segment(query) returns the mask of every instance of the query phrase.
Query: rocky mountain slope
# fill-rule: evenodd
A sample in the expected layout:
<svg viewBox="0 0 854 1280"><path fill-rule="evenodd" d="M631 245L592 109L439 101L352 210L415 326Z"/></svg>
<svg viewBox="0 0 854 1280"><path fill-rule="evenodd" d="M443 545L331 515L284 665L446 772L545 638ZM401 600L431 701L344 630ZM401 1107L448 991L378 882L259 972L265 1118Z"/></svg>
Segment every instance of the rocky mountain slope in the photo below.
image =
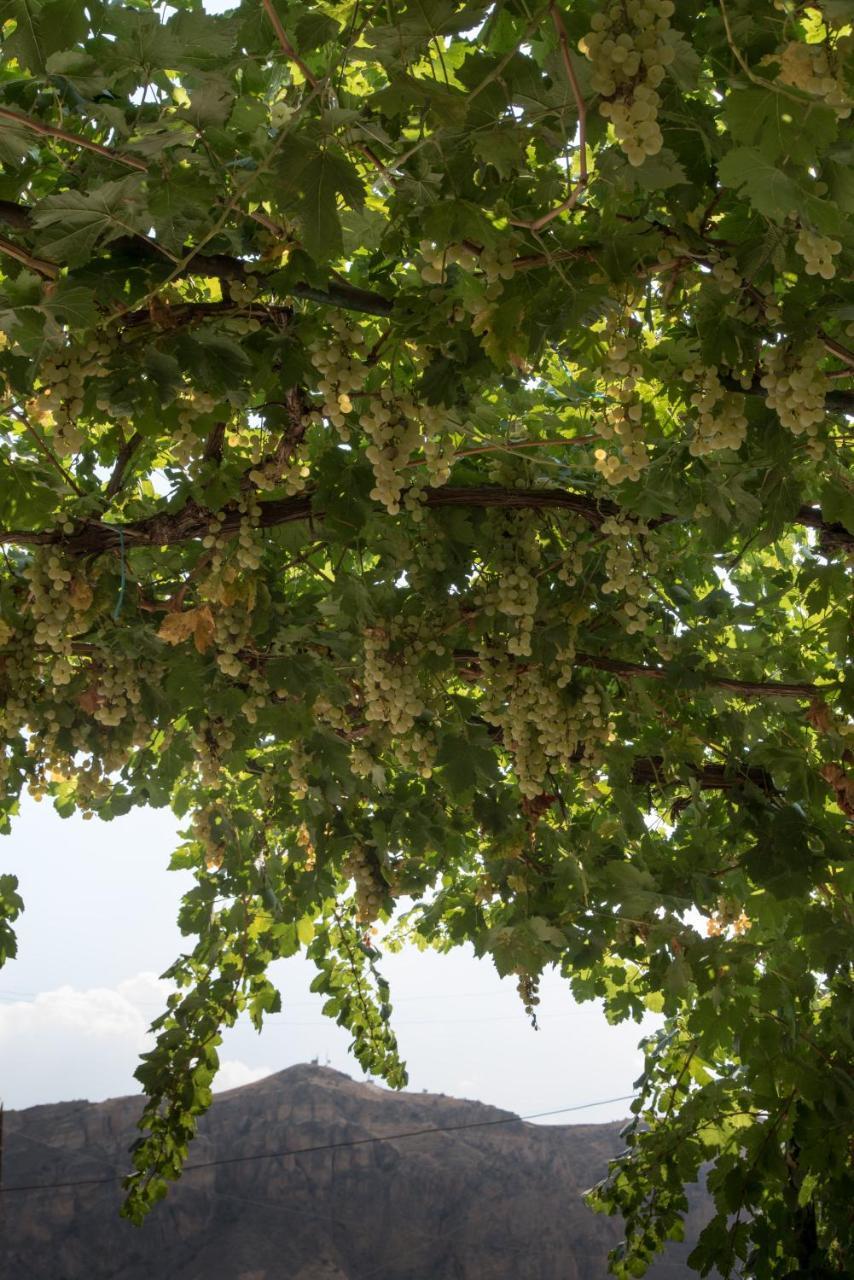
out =
<svg viewBox="0 0 854 1280"><path fill-rule="evenodd" d="M0 1278L8 1280L605 1280L607 1250L619 1236L618 1224L588 1211L579 1193L604 1174L607 1159L619 1149L618 1125L537 1126L519 1122L365 1143L358 1139L502 1119L509 1114L478 1103L429 1094L393 1093L319 1066L297 1066L248 1086L218 1095L191 1154L192 1163L226 1159L234 1161L187 1173L139 1230L118 1218L119 1183L6 1194L0 1198ZM139 1099L121 1098L98 1104L71 1102L6 1113L3 1165L4 1186L94 1180L127 1171L126 1151L136 1134ZM684 1262L689 1246L676 1246L649 1274L652 1280L675 1280L688 1275ZM357 1145L244 1161L234 1157L348 1142ZM689 1223L689 1234L696 1234L703 1210L698 1204Z"/></svg>

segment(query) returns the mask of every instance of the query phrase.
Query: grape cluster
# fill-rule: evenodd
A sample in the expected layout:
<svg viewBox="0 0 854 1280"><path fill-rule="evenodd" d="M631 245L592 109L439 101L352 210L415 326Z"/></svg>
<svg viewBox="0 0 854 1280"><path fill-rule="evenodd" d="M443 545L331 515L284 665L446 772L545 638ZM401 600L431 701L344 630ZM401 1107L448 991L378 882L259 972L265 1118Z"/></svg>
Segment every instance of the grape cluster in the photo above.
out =
<svg viewBox="0 0 854 1280"><path fill-rule="evenodd" d="M469 246L452 244L445 247L437 246L433 241L423 240L419 243L419 251L424 263L419 272L421 278L426 284L441 285L447 282L447 268L451 265L459 265L465 271L472 272L476 269L478 258L476 250Z"/></svg>
<svg viewBox="0 0 854 1280"><path fill-rule="evenodd" d="M93 604L94 594L92 586L64 556L59 548L52 546L36 550L27 563L24 573L29 587L29 613L34 623L34 640L36 645L51 650L54 654L69 657L72 651L72 637L85 627L84 618ZM70 668L64 663L55 668L54 684L66 684L70 678Z"/></svg>
<svg viewBox="0 0 854 1280"><path fill-rule="evenodd" d="M257 276L250 274L241 279L236 279L228 282L228 293L231 300L239 304L246 304L251 302L257 297L259 290L259 280Z"/></svg>
<svg viewBox="0 0 854 1280"><path fill-rule="evenodd" d="M395 745L395 755L398 763L402 768L410 770L426 780L433 776L433 768L438 748L438 742L435 734L429 729L414 728Z"/></svg>
<svg viewBox="0 0 854 1280"><path fill-rule="evenodd" d="M254 574L262 562L263 546L257 528L261 513L261 508L254 494L243 494L236 505L241 514L236 538L232 532L223 533L227 513L218 511L211 521L201 544L211 555L208 571L199 588L201 598L211 603L217 666L224 675L235 678L244 674L244 665L239 656L250 635L256 596L256 582ZM254 723L253 701L244 708Z"/></svg>
<svg viewBox="0 0 854 1280"><path fill-rule="evenodd" d="M194 752L196 768L202 781L210 788L217 789L221 784L222 755L233 747L236 736L231 725L221 718L213 719L204 716L198 723L191 736L191 744Z"/></svg>
<svg viewBox="0 0 854 1280"><path fill-rule="evenodd" d="M767 405L775 410L782 425L796 436L805 434L811 442L815 452L821 448L817 438L820 426L825 419L825 399L828 379L822 367L824 352L820 341L814 338L797 353L789 347L782 346L767 348L764 354L765 371L760 380L767 393Z"/></svg>
<svg viewBox="0 0 854 1280"><path fill-rule="evenodd" d="M525 1011L535 1029L537 1028L536 1008L542 1002L539 995L540 981L539 975L533 975L522 969L517 969L518 978L517 985L517 990Z"/></svg>
<svg viewBox="0 0 854 1280"><path fill-rule="evenodd" d="M568 769L574 766L583 770L585 757L592 742L610 740L615 727L608 717L600 690L592 685L585 686L580 693L559 690L550 671L534 665L520 671L506 656L483 648L480 656L484 685L483 718L501 730L503 743L512 754L514 769L520 790L526 798L542 795L551 766Z"/></svg>
<svg viewBox="0 0 854 1280"><path fill-rule="evenodd" d="M236 559L239 566L245 570L254 571L260 567L263 550L263 545L258 530L263 509L253 494L241 496L236 505L241 514L237 536Z"/></svg>
<svg viewBox="0 0 854 1280"><path fill-rule="evenodd" d="M309 772L311 765L311 759L303 747L298 743L293 743L291 747L290 758L288 766L290 788L293 799L299 801L306 798L309 788Z"/></svg>
<svg viewBox="0 0 854 1280"><path fill-rule="evenodd" d="M644 632L651 617L644 607L652 594L645 575L656 572L657 564L650 542L648 525L641 521L630 521L622 517L608 517L603 521L600 532L606 540L604 572L605 580L601 588L603 595L622 594L625 598L617 615L628 634Z"/></svg>
<svg viewBox="0 0 854 1280"><path fill-rule="evenodd" d="M454 459L454 449L448 433L455 427L444 410L430 405L419 405L409 397L397 397L387 388L378 395L371 396L359 416L359 423L371 442L364 451L374 470L375 486L369 494L373 500L382 502L389 514L398 515L402 503L418 522L423 518L424 489L426 485L441 486L449 478ZM426 471L420 476L412 476L413 461L423 462ZM413 460L412 454L423 448L423 458Z"/></svg>
<svg viewBox="0 0 854 1280"><path fill-rule="evenodd" d="M418 673L418 655L421 647L411 641L397 653L391 652L389 631L376 627L365 630L363 644L363 692L365 707L365 716L368 721L386 725L395 736L402 737L413 730L416 720L426 709L421 696Z"/></svg>
<svg viewBox="0 0 854 1280"><path fill-rule="evenodd" d="M568 764L578 744L577 726L567 712L567 705L537 666L520 672L505 662L495 661L488 666L482 663L487 683L487 696L484 707L484 718L501 730L503 742L512 755L514 770L520 790L525 797L533 798L543 793L545 778L552 763Z"/></svg>
<svg viewBox="0 0 854 1280"><path fill-rule="evenodd" d="M97 676L97 702L92 711L93 719L105 726L119 726L132 712L133 708L138 707L142 696L136 663L128 659L115 658L110 667L102 667Z"/></svg>
<svg viewBox="0 0 854 1280"><path fill-rule="evenodd" d="M836 268L832 258L841 252L842 245L839 241L800 227L795 244L796 251L804 258L804 270L807 275L819 275L822 279L829 280L835 276Z"/></svg>
<svg viewBox="0 0 854 1280"><path fill-rule="evenodd" d="M600 113L610 121L620 144L632 166L641 166L647 157L658 153L664 144L657 118L661 100L658 90L665 76L665 70L675 59L682 37L669 23L675 9L674 0L621 0L617 3L605 3L591 19L591 29L580 41L579 48L592 63L591 85L601 96Z"/></svg>
<svg viewBox="0 0 854 1280"><path fill-rule="evenodd" d="M187 466L198 454L206 426L199 421L211 414L217 403L216 398L207 392L189 389L176 399L177 421L170 434L170 451L175 461L182 466Z"/></svg>
<svg viewBox="0 0 854 1280"><path fill-rule="evenodd" d="M756 282L754 289L759 296L757 301L766 322L773 325L779 323L782 318L782 310L777 299L774 284L766 280Z"/></svg>
<svg viewBox="0 0 854 1280"><path fill-rule="evenodd" d="M735 936L741 936L751 928L751 921L737 898L724 895L718 898L717 910L711 914L707 922L706 931L708 936L713 937L725 935L730 928Z"/></svg>
<svg viewBox="0 0 854 1280"><path fill-rule="evenodd" d="M302 823L297 830L296 841L299 848L303 850L305 871L309 872L313 871L316 866L317 855L316 848L312 840L311 835L305 823Z"/></svg>
<svg viewBox="0 0 854 1280"><path fill-rule="evenodd" d="M725 257L716 256L712 262L711 269L711 274L716 282L721 293L730 294L737 292L742 287L742 277L736 258L731 256Z"/></svg>
<svg viewBox="0 0 854 1280"><path fill-rule="evenodd" d="M277 488L284 488L287 496L292 496L304 490L310 473L310 467L303 451L297 449L291 456L262 459L248 472L248 478L259 490L268 491Z"/></svg>
<svg viewBox="0 0 854 1280"><path fill-rule="evenodd" d="M352 396L363 390L370 372L364 350L365 336L359 326L350 324L345 316L335 312L329 320L333 333L332 340L321 338L309 344L310 360L320 375L315 387L323 398L321 410L311 416L319 423L324 417L334 426L343 442L350 441L350 431L347 416L353 412Z"/></svg>
<svg viewBox="0 0 854 1280"><path fill-rule="evenodd" d="M437 486L447 482L455 454L448 435L455 425L444 410L430 405L419 405L411 397L398 395L387 385L376 392L365 391L370 370L361 352L351 350L364 342L364 334L340 317L332 317L336 340L325 345L320 340L310 345L312 362L321 374L316 388L324 398L321 410L312 412L311 419L319 423L328 418L344 442L350 441L354 419L370 440L365 451L374 471L375 484L370 496L384 505L390 514L398 515L403 504L418 521L423 515L423 486L428 483ZM426 477L412 477L413 454L423 447ZM354 406L353 395L358 395L360 405ZM412 492L404 499L404 489Z"/></svg>
<svg viewBox="0 0 854 1280"><path fill-rule="evenodd" d="M564 529L564 548L562 557L556 571L558 579L569 587L575 585L583 571L586 546L579 529L568 528Z"/></svg>
<svg viewBox="0 0 854 1280"><path fill-rule="evenodd" d="M206 866L210 870L217 870L222 866L225 852L225 844L223 838L223 825L219 811L208 804L196 810L191 817L191 827L193 838L202 848Z"/></svg>
<svg viewBox="0 0 854 1280"><path fill-rule="evenodd" d="M500 614L511 620L511 630L506 642L507 651L514 656L531 656L531 644L539 597L539 591L536 570L540 563L541 553L535 526L527 515L503 514L499 519L498 528L503 535L497 543L497 552L492 563L497 579L475 595L475 602L490 618Z"/></svg>
<svg viewBox="0 0 854 1280"><path fill-rule="evenodd" d="M17 603L21 618L14 632L6 625L1 639L18 641L3 659L3 695L0 728L7 742L26 734L27 772L32 794L40 799L53 784L69 785L80 808L89 816L109 798L115 786L115 774L124 769L135 750L149 743L155 727L144 692L162 685L164 667L158 659L126 656L112 649L99 649L91 640L79 646L74 638L90 630L101 608L98 580L101 569L98 560L85 563L66 554L61 543L34 549L21 567L26 590ZM60 534L74 531L69 521L58 528ZM31 636L31 643L22 643L25 635Z"/></svg>
<svg viewBox="0 0 854 1280"><path fill-rule="evenodd" d="M346 711L342 706L334 703L325 695L319 695L314 701L312 708L312 716L313 720L330 728L336 732L346 732L350 727Z"/></svg>
<svg viewBox="0 0 854 1280"><path fill-rule="evenodd" d="M222 674L233 679L242 678L244 674L244 665L240 655L246 644L251 622L251 609L247 609L242 593L237 590L226 593L225 586L229 575L225 574L220 589L220 600L226 594L229 603L212 611L214 620L214 637L217 651L216 656L217 665Z"/></svg>
<svg viewBox="0 0 854 1280"><path fill-rule="evenodd" d="M501 574L495 594L495 609L515 621L515 633L511 634L507 642L508 652L517 656L530 656L533 630L538 601L538 587L536 577L523 562Z"/></svg>
<svg viewBox="0 0 854 1280"><path fill-rule="evenodd" d="M605 332L606 348L603 359L603 376L605 380L605 392L611 401L595 424L597 433L607 440L616 439L618 452L610 453L602 447L594 451L595 468L609 484L616 485L626 479L636 481L649 461L643 430L643 405L637 393L637 383L643 371L637 360L638 341L630 331L623 331L622 317L616 316L609 320Z"/></svg>
<svg viewBox="0 0 854 1280"><path fill-rule="evenodd" d="M109 346L93 342L86 345L67 349L45 359L40 368L41 387L27 406L27 411L39 424L52 430L52 446L60 456L68 456L78 452L84 441L84 434L77 422L83 410L86 381L90 377L102 377L107 373L106 357L109 351Z"/></svg>
<svg viewBox="0 0 854 1280"><path fill-rule="evenodd" d="M374 857L360 844L356 844L341 864L343 874L354 881L357 918L361 923L370 923L377 919L382 909L383 903L388 893L388 888Z"/></svg>
<svg viewBox="0 0 854 1280"><path fill-rule="evenodd" d="M716 366L692 365L683 370L682 377L686 382L695 384L696 388L690 395L690 403L696 411L695 432L687 448L692 457L700 457L722 449L738 449L745 440L748 422L744 409L744 396L728 391L722 384Z"/></svg>
<svg viewBox="0 0 854 1280"><path fill-rule="evenodd" d="M370 494L373 500L382 502L389 514L399 514L401 507L401 496L407 484L406 472L412 453L421 442L421 428L416 416L417 406L407 397L396 399L390 389L384 389L379 396L372 397L367 408L359 415L359 422L371 441L365 452L373 468L375 485Z"/></svg>
<svg viewBox="0 0 854 1280"><path fill-rule="evenodd" d="M355 777L363 779L372 778L375 768L382 768L376 764L372 754L365 746L358 742L354 742L350 749L350 768Z"/></svg>
<svg viewBox="0 0 854 1280"><path fill-rule="evenodd" d="M434 487L440 487L446 483L450 476L455 457L453 442L448 437L447 433L456 425L439 410L429 406L422 406L421 413L425 435L423 442L424 464L428 482Z"/></svg>
<svg viewBox="0 0 854 1280"><path fill-rule="evenodd" d="M452 244L446 247L436 246L432 241L421 241L419 248L425 264L419 273L426 284L448 284L448 268L453 265L460 267L462 275L450 282L456 287L446 295L440 294L437 300L446 309L449 322L455 324L463 323L468 315L471 332L480 338L482 347L494 359L500 362L508 358L502 342L496 342L493 325L496 303L504 291L505 283L515 275L518 243L515 237L508 237L500 245L479 247L467 244ZM510 360L518 367L524 367L520 356L510 355Z"/></svg>
<svg viewBox="0 0 854 1280"><path fill-rule="evenodd" d="M106 652L98 656L60 656L20 645L3 663L3 695L0 725L6 743L24 734L29 792L40 800L54 783L71 784L77 805L89 816L112 793L115 774L126 766L133 750L149 741L152 730L150 716L143 713L140 706L143 685L162 678L160 664L128 660ZM74 680L72 695L53 687ZM59 666L66 670L61 682L51 679Z"/></svg>
<svg viewBox="0 0 854 1280"><path fill-rule="evenodd" d="M851 113L853 104L841 75L836 73L831 64L832 54L824 44L809 44L792 40L773 56L779 64L778 80L821 98L827 106L833 109L839 119L847 118Z"/></svg>
<svg viewBox="0 0 854 1280"><path fill-rule="evenodd" d="M261 674L256 671L250 671L244 674L242 682L245 687L245 697L240 709L244 718L248 723L253 725L257 723L258 713L270 703L270 691Z"/></svg>
<svg viewBox="0 0 854 1280"><path fill-rule="evenodd" d="M427 284L443 284L447 282L447 268L452 265L457 265L465 272L471 274L478 270L482 272L488 286L498 286L491 292L487 290L486 298L493 300L501 295L501 282L512 280L515 271L516 243L512 238L496 247L487 246L480 249L473 245L453 243L445 247L436 246L434 242L425 240L419 242L419 250L425 264L420 270L421 279Z"/></svg>

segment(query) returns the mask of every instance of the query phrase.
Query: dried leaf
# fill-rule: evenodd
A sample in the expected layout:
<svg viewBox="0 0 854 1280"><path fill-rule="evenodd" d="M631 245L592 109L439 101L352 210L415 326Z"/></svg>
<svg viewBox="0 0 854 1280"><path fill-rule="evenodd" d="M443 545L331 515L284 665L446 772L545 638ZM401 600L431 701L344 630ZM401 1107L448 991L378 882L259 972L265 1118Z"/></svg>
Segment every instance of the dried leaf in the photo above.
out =
<svg viewBox="0 0 854 1280"><path fill-rule="evenodd" d="M215 633L215 626L213 614L209 605L205 604L182 612L172 612L166 615L158 630L158 637L172 645L178 645L192 637L195 647L199 653L205 653L212 645Z"/></svg>
<svg viewBox="0 0 854 1280"><path fill-rule="evenodd" d="M75 612L82 613L89 609L94 599L94 594L92 588L86 580L81 578L75 578L70 585L69 594L70 602Z"/></svg>
<svg viewBox="0 0 854 1280"><path fill-rule="evenodd" d="M807 720L817 732L828 733L832 731L834 724L832 713L826 703L820 700L814 700L806 713Z"/></svg>
<svg viewBox="0 0 854 1280"><path fill-rule="evenodd" d="M158 630L158 636L168 644L177 645L184 642L195 632L195 610L189 610L184 612L169 613L163 620Z"/></svg>
<svg viewBox="0 0 854 1280"><path fill-rule="evenodd" d="M77 696L77 702L81 709L91 716L99 706L102 700L101 696L94 684Z"/></svg>
<svg viewBox="0 0 854 1280"><path fill-rule="evenodd" d="M198 652L204 654L214 641L215 627L213 615L208 605L204 605L190 612L194 615L193 637L195 646Z"/></svg>

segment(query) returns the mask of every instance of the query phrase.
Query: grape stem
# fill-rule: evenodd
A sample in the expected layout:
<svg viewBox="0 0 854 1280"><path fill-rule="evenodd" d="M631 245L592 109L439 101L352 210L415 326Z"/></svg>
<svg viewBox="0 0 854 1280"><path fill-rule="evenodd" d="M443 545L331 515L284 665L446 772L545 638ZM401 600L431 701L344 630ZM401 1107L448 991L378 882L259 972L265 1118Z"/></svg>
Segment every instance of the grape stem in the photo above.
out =
<svg viewBox="0 0 854 1280"><path fill-rule="evenodd" d="M319 82L308 67L299 56L289 40L279 17L271 0L262 0L263 5L281 47L287 58L296 65L311 88L316 91L319 87Z"/></svg>
<svg viewBox="0 0 854 1280"><path fill-rule="evenodd" d="M511 225L525 229L535 233L541 230L562 213L573 209L587 185L589 178L587 163L586 124L586 107L570 54L568 35L562 15L554 3L550 3L549 12L556 31L564 67L575 99L578 116L579 177L574 186L570 181L570 191L566 200L548 212L533 220L528 221L510 220Z"/></svg>
<svg viewBox="0 0 854 1280"><path fill-rule="evenodd" d="M735 59L742 71L752 83L770 90L791 101L796 102L799 106L803 107L803 100L790 93L778 84L756 74L749 65L737 45L735 44L727 10L725 0L718 0L728 46Z"/></svg>
<svg viewBox="0 0 854 1280"><path fill-rule="evenodd" d="M19 112L0 107L0 118L17 125L21 128L42 136L50 137L87 150L124 166L140 172L147 172L146 164L132 157L122 155L84 137L67 131L59 127L50 125Z"/></svg>
<svg viewBox="0 0 854 1280"><path fill-rule="evenodd" d="M12 414L27 433L33 440L37 448L56 470L68 486L80 497L86 497L84 490L80 488L75 479L63 465L47 441L40 435L23 410L18 410Z"/></svg>

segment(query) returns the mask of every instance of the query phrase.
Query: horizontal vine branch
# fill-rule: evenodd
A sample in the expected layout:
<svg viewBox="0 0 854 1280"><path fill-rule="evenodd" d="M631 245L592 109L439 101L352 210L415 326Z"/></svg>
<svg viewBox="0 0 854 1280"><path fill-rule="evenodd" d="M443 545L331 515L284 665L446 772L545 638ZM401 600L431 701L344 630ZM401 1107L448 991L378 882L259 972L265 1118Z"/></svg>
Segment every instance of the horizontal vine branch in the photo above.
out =
<svg viewBox="0 0 854 1280"><path fill-rule="evenodd" d="M827 692L827 687L808 683L772 681L753 681L701 671L687 670L667 665L652 667L639 663L587 653L577 652L574 659L579 665L611 673L620 678L677 682L688 677L692 682L740 694L748 698L772 696L803 698L814 698Z"/></svg>
<svg viewBox="0 0 854 1280"><path fill-rule="evenodd" d="M718 688L747 697L816 698L827 693L832 686L776 681L755 681L667 664L652 667L638 662L578 651L573 655L573 663L578 666L610 673L621 679L637 679L667 682L676 687L682 686ZM474 650L457 650L454 657L471 679L476 679L480 669L478 655Z"/></svg>
<svg viewBox="0 0 854 1280"><path fill-rule="evenodd" d="M274 325L278 328L285 328L293 319L293 311L289 307L258 302L246 303L225 299L215 302L193 302L165 304L158 300L148 307L129 312L122 316L122 326L126 329L142 328L148 326L163 330L190 325L217 318L240 317L257 319Z"/></svg>
<svg viewBox="0 0 854 1280"><path fill-rule="evenodd" d="M394 313L396 297L352 285L340 279L328 281L325 287L299 282L288 286L287 290L292 296L376 317L388 317ZM231 281L244 281L248 275L258 276L258 264L231 255L218 253L196 253L193 246L184 244L179 256L190 259L177 277L171 272L171 278L206 276ZM556 263L595 255L603 249L598 242L549 253L521 255L513 264L515 271L527 271L550 268ZM33 270L49 279L55 279L63 266L32 255L27 249L0 237L0 254L5 253L30 266ZM155 245L146 245L145 240L122 236L110 244L110 257L117 254L141 258L162 269L161 254ZM7 200L0 200L0 221L18 230L27 231L33 226L30 206ZM854 413L854 390L834 389L826 393L825 402L832 412ZM721 377L722 384L738 393L764 397L767 393L758 380L746 389L736 379ZM851 352L822 331L821 338L827 350L850 365ZM103 149L108 158L144 169L141 165ZM82 140L73 135L64 135L82 145ZM472 250L482 252L481 246L471 245Z"/></svg>
<svg viewBox="0 0 854 1280"><path fill-rule="evenodd" d="M607 517L637 518L608 499L595 499L560 489L516 489L497 486L467 487L445 486L423 490L424 503L428 508L457 507L480 509L537 510L555 509L571 511L597 529ZM168 545L205 537L213 514L191 500L180 511L159 513L121 526L122 533L131 545ZM70 535L59 530L33 531L0 531L0 544L35 545L61 545L70 554L89 554L119 546L119 526L87 519ZM260 528L271 528L315 516L322 519L322 510L313 506L310 493L291 497L261 502ZM801 508L793 522L818 529L829 542L845 548L854 547L854 538L843 526L824 521L818 508ZM225 510L223 532L233 532L240 527L241 514L235 507ZM673 521L675 517L664 515L651 520L649 524L654 527Z"/></svg>
<svg viewBox="0 0 854 1280"><path fill-rule="evenodd" d="M674 775L661 756L636 758L632 763L631 779L633 783L661 788L696 785L701 790L734 790L748 784L757 788L767 795L777 795L778 791L769 772L760 766L709 763L687 766L688 779Z"/></svg>

